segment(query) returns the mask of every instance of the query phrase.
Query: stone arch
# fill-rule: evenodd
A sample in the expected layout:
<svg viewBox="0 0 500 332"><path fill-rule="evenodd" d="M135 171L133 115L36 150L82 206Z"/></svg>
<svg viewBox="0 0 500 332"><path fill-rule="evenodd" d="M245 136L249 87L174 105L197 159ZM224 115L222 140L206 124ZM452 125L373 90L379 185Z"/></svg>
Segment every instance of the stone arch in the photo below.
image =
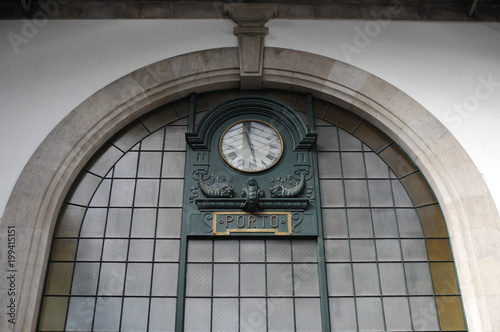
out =
<svg viewBox="0 0 500 332"><path fill-rule="evenodd" d="M374 124L402 147L425 175L440 203L446 218L462 293L465 310L470 330L492 331L500 326L500 320L494 311L500 303L500 290L497 285L499 254L491 250L500 237L498 227L498 214L482 177L464 150L442 124L420 105L397 88L367 72L339 61L309 53L285 49L265 48L262 87L310 93L317 97L342 106ZM100 90L77 107L50 133L32 156L15 185L4 214L1 237L6 237L6 227L15 225L19 239L17 264L22 267L18 274L19 299L16 325L8 325L4 319L0 324L1 330L31 331L35 329L40 299L53 230L63 199L80 171L99 147L122 128L145 113L159 106L186 96L193 92L205 92L239 87L240 73L237 48L222 48L191 53L171 58L146 66L123 77ZM2 266L6 266L7 257L2 255Z"/></svg>

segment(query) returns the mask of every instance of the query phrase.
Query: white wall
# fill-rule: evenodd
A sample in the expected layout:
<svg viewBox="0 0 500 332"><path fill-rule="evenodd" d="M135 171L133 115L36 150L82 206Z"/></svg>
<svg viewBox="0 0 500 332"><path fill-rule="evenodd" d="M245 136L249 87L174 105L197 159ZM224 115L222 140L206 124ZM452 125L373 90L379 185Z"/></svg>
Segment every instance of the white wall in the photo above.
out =
<svg viewBox="0 0 500 332"><path fill-rule="evenodd" d="M120 77L147 64L183 53L211 48L236 46L237 42L232 30L234 23L229 20L116 20L31 22L27 21L0 21L0 153L0 217L16 180L33 152L59 121L76 106L95 92ZM489 186L497 206L500 206L500 178L495 171L500 158L494 152L500 133L494 126L500 122L500 115L495 106L500 105L500 24L456 23L412 23L406 22L274 20L268 23L270 34L266 39L266 45L303 50L348 62L386 80L413 97L443 122L457 138L472 157Z"/></svg>

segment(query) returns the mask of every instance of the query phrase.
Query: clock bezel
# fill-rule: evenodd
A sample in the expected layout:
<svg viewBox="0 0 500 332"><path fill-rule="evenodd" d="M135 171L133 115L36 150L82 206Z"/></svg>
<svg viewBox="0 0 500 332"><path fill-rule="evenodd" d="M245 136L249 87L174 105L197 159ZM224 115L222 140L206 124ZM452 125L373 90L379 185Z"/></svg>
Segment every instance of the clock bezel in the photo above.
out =
<svg viewBox="0 0 500 332"><path fill-rule="evenodd" d="M265 121L260 120L256 119L243 119L245 120L240 120L233 123L228 126L223 132L220 137L219 142L219 153L222 158L226 164L235 170L246 173L258 173L263 172L269 170L277 165L282 158L285 150L284 141L281 134L278 129L274 126ZM227 159L222 150L222 142L226 134L230 129L239 124L245 122L255 122L260 123L272 129L277 135L279 139L281 144L281 148L278 157L273 163L266 167L258 170L247 170L239 168L235 165L234 165Z"/></svg>

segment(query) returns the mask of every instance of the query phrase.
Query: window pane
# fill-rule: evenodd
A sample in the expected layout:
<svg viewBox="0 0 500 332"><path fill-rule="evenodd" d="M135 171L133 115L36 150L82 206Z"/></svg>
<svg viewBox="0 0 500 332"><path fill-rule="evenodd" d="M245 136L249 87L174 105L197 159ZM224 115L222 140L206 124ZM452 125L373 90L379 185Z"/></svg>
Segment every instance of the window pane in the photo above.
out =
<svg viewBox="0 0 500 332"><path fill-rule="evenodd" d="M353 298L330 298L329 302L330 306L330 322L332 331L354 331L357 329L356 316L356 312Z"/></svg>
<svg viewBox="0 0 500 332"><path fill-rule="evenodd" d="M132 239L130 242L129 254L128 261L152 261L154 248L154 240L143 240Z"/></svg>
<svg viewBox="0 0 500 332"><path fill-rule="evenodd" d="M427 252L424 239L419 240L401 240L401 243L403 255L403 259L406 261L427 261Z"/></svg>
<svg viewBox="0 0 500 332"><path fill-rule="evenodd" d="M211 299L191 298L186 298L185 303L185 310L184 323L185 331L210 331L211 315Z"/></svg>
<svg viewBox="0 0 500 332"><path fill-rule="evenodd" d="M344 180L345 189L345 193L346 205L349 207L369 207L368 191L367 184L365 180Z"/></svg>
<svg viewBox="0 0 500 332"><path fill-rule="evenodd" d="M121 312L122 298L102 297L97 298L95 315L94 328L95 331L118 331L120 322Z"/></svg>
<svg viewBox="0 0 500 332"><path fill-rule="evenodd" d="M283 240L267 240L266 243L267 262L291 262L291 257L290 242Z"/></svg>
<svg viewBox="0 0 500 332"><path fill-rule="evenodd" d="M153 276L152 295L155 296L176 296L178 287L177 283L178 275L178 264L154 264Z"/></svg>
<svg viewBox="0 0 500 332"><path fill-rule="evenodd" d="M413 324L415 331L439 331L439 326L437 316L436 307L436 303L433 297L410 297L410 307Z"/></svg>
<svg viewBox="0 0 500 332"><path fill-rule="evenodd" d="M373 240L350 240L352 260L355 261L375 261L375 245Z"/></svg>
<svg viewBox="0 0 500 332"><path fill-rule="evenodd" d="M119 209L113 208L109 210L108 219L107 223L106 232L106 237L128 237L130 228L131 216L132 209L128 208Z"/></svg>
<svg viewBox="0 0 500 332"><path fill-rule="evenodd" d="M158 202L158 190L159 180L154 180L138 179L136 186L135 199L134 203L136 207L152 207L157 206Z"/></svg>
<svg viewBox="0 0 500 332"><path fill-rule="evenodd" d="M94 309L95 298L91 297L72 297L70 300L67 318L66 327L66 331L90 331L92 327L92 321L93 317Z"/></svg>
<svg viewBox="0 0 500 332"><path fill-rule="evenodd" d="M185 152L168 152L164 154L164 159L169 161L163 163L162 173L162 177L167 178L180 178L184 177L185 163Z"/></svg>
<svg viewBox="0 0 500 332"><path fill-rule="evenodd" d="M151 274L152 264L134 263L129 263L127 267L127 271L125 291L125 295L137 295L144 296L150 294Z"/></svg>
<svg viewBox="0 0 500 332"><path fill-rule="evenodd" d="M320 194L322 207L342 207L345 205L343 196L344 196L343 184L341 180L320 180Z"/></svg>
<svg viewBox="0 0 500 332"><path fill-rule="evenodd" d="M96 295L97 284L99 273L99 263L76 263L74 273L72 288L72 294L79 295Z"/></svg>
<svg viewBox="0 0 500 332"><path fill-rule="evenodd" d="M349 234L351 238L362 237L373 237L373 228L371 219L370 210L366 209L347 209L347 217L349 229Z"/></svg>
<svg viewBox="0 0 500 332"><path fill-rule="evenodd" d="M80 235L82 237L100 237L104 236L104 230L106 223L106 219L107 209L95 208L91 208L93 209L88 209L83 222Z"/></svg>
<svg viewBox="0 0 500 332"><path fill-rule="evenodd" d="M102 263L99 283L98 290L98 295L122 295L123 291L125 271L125 263Z"/></svg>
<svg viewBox="0 0 500 332"><path fill-rule="evenodd" d="M240 323L241 331L251 332L256 331L262 332L266 331L267 322L266 311L266 299L260 298L251 298L247 299L240 299Z"/></svg>
<svg viewBox="0 0 500 332"><path fill-rule="evenodd" d="M238 299L217 299L217 298L213 300L213 314L212 312L213 327L212 331L238 331L238 314L239 310L238 305Z"/></svg>
<svg viewBox="0 0 500 332"><path fill-rule="evenodd" d="M344 209L323 209L322 214L324 234L325 238L347 238L347 227L346 214Z"/></svg>
<svg viewBox="0 0 500 332"><path fill-rule="evenodd" d="M103 241L99 239L80 239L79 241L77 255L77 261L99 261L101 257L102 243Z"/></svg>
<svg viewBox="0 0 500 332"><path fill-rule="evenodd" d="M266 296L266 288L265 265L263 264L240 264L240 280L241 296Z"/></svg>
<svg viewBox="0 0 500 332"><path fill-rule="evenodd" d="M405 296L400 298L383 298L384 310L386 323L388 331L411 331L411 323L410 319L408 299Z"/></svg>
<svg viewBox="0 0 500 332"><path fill-rule="evenodd" d="M392 195L390 180L369 180L368 183L370 197L371 207L390 207L394 206Z"/></svg>
<svg viewBox="0 0 500 332"><path fill-rule="evenodd" d="M240 258L241 262L265 262L265 245L263 240L246 240L240 242Z"/></svg>
<svg viewBox="0 0 500 332"><path fill-rule="evenodd" d="M163 332L171 332L175 331L175 326L176 304L177 303L176 299L170 298L152 298L151 301L150 321L149 326L150 331Z"/></svg>
<svg viewBox="0 0 500 332"><path fill-rule="evenodd" d="M295 298L297 331L322 331L321 316L320 303L319 299L311 298Z"/></svg>
<svg viewBox="0 0 500 332"><path fill-rule="evenodd" d="M294 282L294 286L295 296L319 296L318 270L317 264L293 264Z"/></svg>
<svg viewBox="0 0 500 332"><path fill-rule="evenodd" d="M348 240L324 240L325 252L325 258L327 262L347 262L351 260L350 255L349 243Z"/></svg>
<svg viewBox="0 0 500 332"><path fill-rule="evenodd" d="M399 228L401 237L423 237L422 227L417 214L414 209L397 209L396 211Z"/></svg>
<svg viewBox="0 0 500 332"><path fill-rule="evenodd" d="M406 263L404 264L406 275L408 291L410 295L420 295L433 294L433 290L431 282L429 267L427 263Z"/></svg>
<svg viewBox="0 0 500 332"><path fill-rule="evenodd" d="M401 255L400 244L399 240L376 240L377 253L379 261L401 261Z"/></svg>
<svg viewBox="0 0 500 332"><path fill-rule="evenodd" d="M180 236L181 221L182 209L159 209L158 212L157 238L171 238L169 237L179 238Z"/></svg>
<svg viewBox="0 0 500 332"><path fill-rule="evenodd" d="M399 237L398 226L396 221L396 217L394 209L373 209L372 212L373 222L375 233L376 238L382 238Z"/></svg>
<svg viewBox="0 0 500 332"><path fill-rule="evenodd" d="M400 263L382 263L379 265L381 286L382 290L382 294L387 295L407 295L403 265Z"/></svg>
<svg viewBox="0 0 500 332"><path fill-rule="evenodd" d="M353 264L353 272L355 285L355 289L356 295L376 295L380 294L378 273L376 264Z"/></svg>
<svg viewBox="0 0 500 332"><path fill-rule="evenodd" d="M238 277L239 277L237 264L214 264L213 296L238 296Z"/></svg>
<svg viewBox="0 0 500 332"><path fill-rule="evenodd" d="M214 241L214 262L237 262L239 258L239 242L231 240L223 240L219 241Z"/></svg>
<svg viewBox="0 0 500 332"><path fill-rule="evenodd" d="M162 153L160 152L141 152L140 155L138 173L138 177L146 177L159 178L160 172Z"/></svg>
<svg viewBox="0 0 500 332"><path fill-rule="evenodd" d="M342 165L342 169L344 178L364 178L366 177L365 173L363 155L362 153L341 153Z"/></svg>
<svg viewBox="0 0 500 332"><path fill-rule="evenodd" d="M353 295L353 283L351 265L349 264L327 264L328 291L330 296L345 295Z"/></svg>
<svg viewBox="0 0 500 332"><path fill-rule="evenodd" d="M156 209L135 209L133 215L132 222L131 237L152 238L154 237L156 222Z"/></svg>
<svg viewBox="0 0 500 332"><path fill-rule="evenodd" d="M384 324L382 312L381 302L381 298L357 298L356 302L358 315L359 329L363 331L384 331Z"/></svg>
<svg viewBox="0 0 500 332"><path fill-rule="evenodd" d="M147 329L148 312L149 306L149 298L125 298L123 305L123 311L122 318L121 331L146 331Z"/></svg>
<svg viewBox="0 0 500 332"><path fill-rule="evenodd" d="M186 285L186 296L211 296L212 280L212 264L187 264Z"/></svg>
<svg viewBox="0 0 500 332"><path fill-rule="evenodd" d="M268 315L269 331L294 331L294 315L293 300L289 298L270 298L268 301Z"/></svg>
<svg viewBox="0 0 500 332"><path fill-rule="evenodd" d="M135 184L135 180L129 180L120 179L116 180L113 180L112 187L110 202L110 206L123 207L133 206L132 205L134 194Z"/></svg>
<svg viewBox="0 0 500 332"><path fill-rule="evenodd" d="M317 262L316 244L316 240L297 240L292 242L292 246L293 262Z"/></svg>
<svg viewBox="0 0 500 332"><path fill-rule="evenodd" d="M155 257L155 261L179 261L180 240L156 240Z"/></svg>
<svg viewBox="0 0 500 332"><path fill-rule="evenodd" d="M188 262L212 262L212 241L208 240L189 240L188 257Z"/></svg>
<svg viewBox="0 0 500 332"><path fill-rule="evenodd" d="M267 282L268 296L292 296L292 275L291 266L287 264L267 264Z"/></svg>

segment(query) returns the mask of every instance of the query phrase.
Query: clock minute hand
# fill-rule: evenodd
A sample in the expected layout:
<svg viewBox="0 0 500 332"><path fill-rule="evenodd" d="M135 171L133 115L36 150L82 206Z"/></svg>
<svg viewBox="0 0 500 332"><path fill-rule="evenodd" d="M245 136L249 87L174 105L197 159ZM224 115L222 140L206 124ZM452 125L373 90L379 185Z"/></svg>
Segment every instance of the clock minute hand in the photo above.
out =
<svg viewBox="0 0 500 332"><path fill-rule="evenodd" d="M247 131L245 131L245 136L250 148L252 157L255 164L256 164L256 159L255 150L252 142Z"/></svg>

